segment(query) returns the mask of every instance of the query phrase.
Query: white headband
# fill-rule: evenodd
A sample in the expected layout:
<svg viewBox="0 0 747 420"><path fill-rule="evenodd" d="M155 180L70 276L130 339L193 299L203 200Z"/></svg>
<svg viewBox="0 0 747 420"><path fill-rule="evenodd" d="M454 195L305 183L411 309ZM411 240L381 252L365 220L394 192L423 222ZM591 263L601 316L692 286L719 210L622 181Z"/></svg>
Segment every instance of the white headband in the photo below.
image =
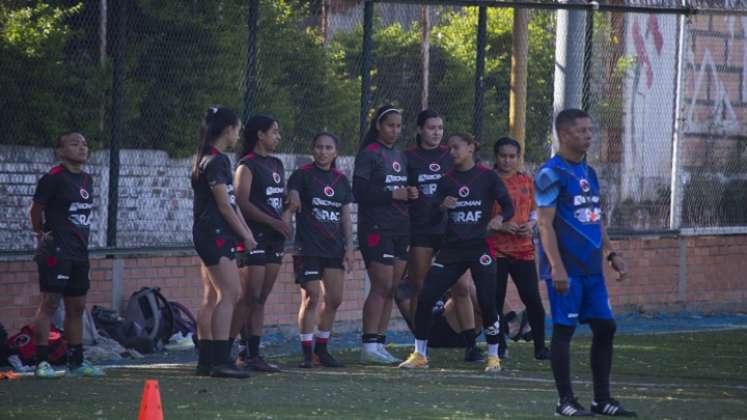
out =
<svg viewBox="0 0 747 420"><path fill-rule="evenodd" d="M376 120L376 123L380 123L380 122L385 115L391 112L395 112L399 114L401 113L400 110L399 110L395 108L388 108L388 109L384 111L380 114Z"/></svg>

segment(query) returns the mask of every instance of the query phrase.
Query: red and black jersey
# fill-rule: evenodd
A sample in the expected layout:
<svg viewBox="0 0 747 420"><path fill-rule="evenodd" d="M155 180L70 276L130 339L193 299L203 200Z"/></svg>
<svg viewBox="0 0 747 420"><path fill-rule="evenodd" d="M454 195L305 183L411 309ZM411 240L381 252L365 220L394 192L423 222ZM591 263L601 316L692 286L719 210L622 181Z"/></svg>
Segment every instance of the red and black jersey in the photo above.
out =
<svg viewBox="0 0 747 420"><path fill-rule="evenodd" d="M500 204L504 220L510 219L513 214L513 206L508 191L498 175L493 171L480 165L476 165L467 171L460 171L453 169L445 173L438 184L433 203L436 210L446 196L456 197L458 201L455 208L447 210L446 234L444 240L444 248L450 248L466 246L473 243L485 246L485 239L488 235L487 226L491 218L491 212L496 201Z"/></svg>
<svg viewBox="0 0 747 420"><path fill-rule="evenodd" d="M193 207L194 217L194 227L204 229L218 229L228 233L234 233L219 211L216 200L211 188L217 185L225 185L229 198L229 202L236 210L236 204L230 158L213 147L208 155L203 157L199 165L199 174L197 183L193 186L194 192L194 203Z"/></svg>
<svg viewBox="0 0 747 420"><path fill-rule="evenodd" d="M252 152L243 157L238 164L246 166L252 172L252 181L249 201L260 210L270 216L280 220L284 211L285 191L285 175L282 161L275 156L262 156ZM267 241L284 241L284 235L265 224L248 219L247 223L257 240L263 243Z"/></svg>
<svg viewBox="0 0 747 420"><path fill-rule="evenodd" d="M397 149L387 147L378 142L374 142L360 151L356 157L354 173L353 186L356 200L359 204L358 211L358 220L359 228L380 232L409 235L409 217L408 204L402 201L392 200L392 192L396 189L407 187L407 160L403 153Z"/></svg>
<svg viewBox="0 0 747 420"><path fill-rule="evenodd" d="M44 232L52 232L55 250L55 256L60 259L84 261L88 259L88 245L93 204L93 186L91 177L87 172L74 173L60 165L53 168L38 181L33 200L43 206L44 224Z"/></svg>
<svg viewBox="0 0 747 420"><path fill-rule="evenodd" d="M301 202L301 211L296 218L296 243L299 248L299 255L332 258L341 258L344 254L344 235L342 223L342 207L352 202L352 191L347 178L344 174L334 169L324 170L312 163L301 167L292 173L288 181L288 191L298 191Z"/></svg>
<svg viewBox="0 0 747 420"><path fill-rule="evenodd" d="M443 234L445 227L445 219L440 223L435 225L431 223L431 214L433 206L433 197L436 191L438 182L445 173L453 167L453 160L450 155L448 147L441 144L439 147L429 150L416 146L406 151L407 163L408 184L419 188L419 198L410 204L411 234Z"/></svg>

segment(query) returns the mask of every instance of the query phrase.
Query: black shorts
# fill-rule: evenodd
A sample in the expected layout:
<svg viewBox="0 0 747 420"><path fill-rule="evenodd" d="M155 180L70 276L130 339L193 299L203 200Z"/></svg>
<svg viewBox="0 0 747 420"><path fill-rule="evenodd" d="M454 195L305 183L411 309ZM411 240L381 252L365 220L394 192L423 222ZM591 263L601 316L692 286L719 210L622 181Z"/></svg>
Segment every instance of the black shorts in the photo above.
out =
<svg viewBox="0 0 747 420"><path fill-rule="evenodd" d="M299 255L293 257L296 284L303 284L310 281L321 280L325 269L344 269L342 258L330 258L311 256L297 256Z"/></svg>
<svg viewBox="0 0 747 420"><path fill-rule="evenodd" d="M80 260L58 259L53 256L48 256L44 257L37 257L37 264L39 275L39 279L40 291L44 293L52 293L61 294L64 296L74 297L85 296L90 288L90 282L89 277L90 265L88 260Z"/></svg>
<svg viewBox="0 0 747 420"><path fill-rule="evenodd" d="M258 245L255 249L239 254L238 261L238 267L257 266L263 266L267 264L281 264L284 253L284 240L279 241L271 241L260 243Z"/></svg>
<svg viewBox="0 0 747 420"><path fill-rule="evenodd" d="M359 229L358 235L359 243L359 248L367 268L371 262L377 262L389 266L393 265L395 258L407 262L409 249L409 235L401 235L383 234L377 231L371 232L363 231Z"/></svg>
<svg viewBox="0 0 747 420"><path fill-rule="evenodd" d="M440 248L443 237L443 234L417 234L413 233L411 236L410 247L415 247L430 248L437 251Z"/></svg>
<svg viewBox="0 0 747 420"><path fill-rule="evenodd" d="M218 264L221 257L225 257L232 261L236 255L236 246L237 242L234 235L228 233L221 229L206 229L193 229L193 240L196 252L206 266L214 266Z"/></svg>
<svg viewBox="0 0 747 420"><path fill-rule="evenodd" d="M460 348L465 346L464 342L459 332L454 331L448 323L447 318L443 314L432 320L428 340L428 346L435 348Z"/></svg>

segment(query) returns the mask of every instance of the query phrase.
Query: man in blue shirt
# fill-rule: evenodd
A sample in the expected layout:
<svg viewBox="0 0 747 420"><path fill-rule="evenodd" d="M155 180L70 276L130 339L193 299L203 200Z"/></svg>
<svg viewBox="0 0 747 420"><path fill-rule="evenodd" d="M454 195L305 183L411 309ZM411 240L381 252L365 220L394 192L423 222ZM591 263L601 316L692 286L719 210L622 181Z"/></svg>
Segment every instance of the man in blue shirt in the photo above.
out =
<svg viewBox="0 0 747 420"><path fill-rule="evenodd" d="M560 399L556 407L556 414L564 416L590 416L597 414L614 416L635 417L635 413L625 409L610 396L609 381L612 359L613 340L616 326L609 303L603 271L604 258L619 275L619 280L625 279L627 275L622 257L613 251L601 218L600 188L596 173L586 162L586 153L592 141L592 120L586 112L576 109L568 109L559 113L554 123L560 145L558 153L541 167L535 179L538 220L541 242L539 253L540 277L546 281L553 319L553 331L551 345L551 364ZM594 389L594 396L590 412L581 406L573 394L570 378L570 342L578 322L588 323L592 329L591 361Z"/></svg>

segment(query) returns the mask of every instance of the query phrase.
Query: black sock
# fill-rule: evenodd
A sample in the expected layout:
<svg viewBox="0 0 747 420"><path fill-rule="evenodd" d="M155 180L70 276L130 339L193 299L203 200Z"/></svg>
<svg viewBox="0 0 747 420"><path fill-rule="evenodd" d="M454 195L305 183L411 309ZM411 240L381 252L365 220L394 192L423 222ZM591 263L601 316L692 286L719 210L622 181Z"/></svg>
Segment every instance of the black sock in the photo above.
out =
<svg viewBox="0 0 747 420"><path fill-rule="evenodd" d="M325 338L315 337L314 347L314 351L316 352L320 352L322 353L327 352L327 347L329 339Z"/></svg>
<svg viewBox="0 0 747 420"><path fill-rule="evenodd" d="M462 331L460 334L464 344L467 349L472 348L476 346L476 337L474 329L469 329Z"/></svg>
<svg viewBox="0 0 747 420"><path fill-rule="evenodd" d="M570 341L576 328L557 324L553 324L553 333L551 341L551 365L557 389L561 400L573 397L570 374Z"/></svg>
<svg viewBox="0 0 747 420"><path fill-rule="evenodd" d="M602 320L592 319L589 323L593 333L593 337L590 354L590 360L593 379L593 384L594 400L598 402L605 401L610 399L610 376L612 361L614 336L616 329L616 323L612 320Z"/></svg>
<svg viewBox="0 0 747 420"><path fill-rule="evenodd" d="M375 343L379 342L378 339L378 334L363 334L362 337L362 342L365 343Z"/></svg>
<svg viewBox="0 0 747 420"><path fill-rule="evenodd" d="M82 344L72 345L68 344L68 348L67 355L68 364L75 367L80 366L83 362L84 357Z"/></svg>
<svg viewBox="0 0 747 420"><path fill-rule="evenodd" d="M254 358L259 356L259 349L261 338L260 336L250 335L247 340L247 350L249 358Z"/></svg>
<svg viewBox="0 0 747 420"><path fill-rule="evenodd" d="M212 366L213 360L212 352L213 348L212 344L212 340L199 340L198 361L198 365L203 366Z"/></svg>
<svg viewBox="0 0 747 420"><path fill-rule="evenodd" d="M43 362L47 362L48 360L49 348L47 345L36 345L36 360L37 364Z"/></svg>
<svg viewBox="0 0 747 420"><path fill-rule="evenodd" d="M383 334L376 334L376 341L374 341L378 343L385 344L386 342L386 336Z"/></svg>
<svg viewBox="0 0 747 420"><path fill-rule="evenodd" d="M311 360L313 355L313 346L312 342L308 341L310 342L301 342L302 346L303 355L305 360Z"/></svg>
<svg viewBox="0 0 747 420"><path fill-rule="evenodd" d="M213 340L212 342L213 366L217 366L226 364L230 363L229 357L229 353L228 340Z"/></svg>

